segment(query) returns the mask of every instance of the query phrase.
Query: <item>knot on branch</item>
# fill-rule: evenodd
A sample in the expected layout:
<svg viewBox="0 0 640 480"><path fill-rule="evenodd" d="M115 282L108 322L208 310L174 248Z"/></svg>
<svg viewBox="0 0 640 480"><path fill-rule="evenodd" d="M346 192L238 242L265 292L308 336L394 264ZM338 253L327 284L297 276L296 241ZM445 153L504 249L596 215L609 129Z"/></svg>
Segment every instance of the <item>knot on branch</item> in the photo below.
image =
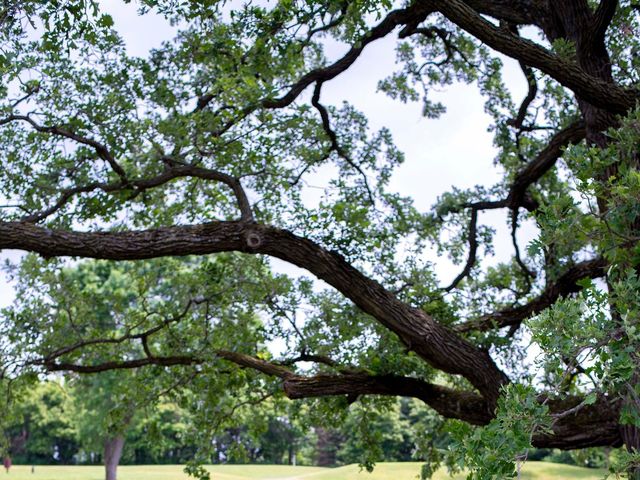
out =
<svg viewBox="0 0 640 480"><path fill-rule="evenodd" d="M249 231L245 236L245 240L248 247L252 249L256 249L259 248L262 244L262 239L260 235L256 232L254 231Z"/></svg>

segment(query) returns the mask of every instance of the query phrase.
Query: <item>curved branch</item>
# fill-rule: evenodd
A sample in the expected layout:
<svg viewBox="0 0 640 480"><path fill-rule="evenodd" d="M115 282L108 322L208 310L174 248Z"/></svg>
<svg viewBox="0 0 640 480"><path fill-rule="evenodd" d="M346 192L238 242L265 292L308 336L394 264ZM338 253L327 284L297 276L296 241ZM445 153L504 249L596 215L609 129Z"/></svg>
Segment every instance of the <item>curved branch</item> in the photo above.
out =
<svg viewBox="0 0 640 480"><path fill-rule="evenodd" d="M456 288L463 279L468 276L476 261L478 244L477 239L477 219L478 211L505 208L512 208L512 230L511 234L516 256L516 260L528 277L536 276L526 266L520 256L519 248L515 236L515 231L517 227L517 211L521 206L531 212L538 208L538 202L528 194L527 189L544 175L555 163L562 154L564 148L572 143L576 143L584 139L586 132L584 122L580 120L573 123L553 136L545 148L538 154L536 158L517 174L510 188L509 193L506 199L494 201L479 201L465 204L461 207L471 209L471 217L469 225L469 253L464 269L444 290L448 292Z"/></svg>
<svg viewBox="0 0 640 480"><path fill-rule="evenodd" d="M46 133L63 137L93 148L99 158L108 163L113 171L120 177L121 181L127 183L127 177L124 170L116 160L106 146L99 142L90 138L82 136L61 127L55 126L43 126L39 124L27 115L11 115L3 119L0 119L0 125L4 125L14 121L23 121L29 123L37 132Z"/></svg>
<svg viewBox="0 0 640 480"><path fill-rule="evenodd" d="M50 363L59 358L75 351L89 346L102 345L114 345L121 344L129 340L141 340L145 343L148 338L173 323L181 322L189 312L192 306L201 302L189 300L180 313L171 317L163 319L164 321L144 331L132 334L130 330L126 333L117 337L105 338L94 338L80 341L55 350L44 355L40 363Z"/></svg>
<svg viewBox="0 0 640 480"><path fill-rule="evenodd" d="M459 332L483 331L517 325L530 316L540 312L554 303L560 298L572 293L579 292L583 288L576 282L585 278L597 278L605 276L608 263L602 257L575 264L567 269L556 281L547 285L541 294L526 304L498 311L458 325L454 329Z"/></svg>
<svg viewBox="0 0 640 480"><path fill-rule="evenodd" d="M537 95L538 89L536 78L532 69L522 62L518 62L524 74L528 85L528 91L519 108L516 118L507 123L513 126L518 130L521 130L523 126L527 113L529 107Z"/></svg>
<svg viewBox="0 0 640 480"><path fill-rule="evenodd" d="M477 425L485 425L494 417L485 400L475 393L453 389L445 386L434 384L415 378L393 375L371 375L364 373L352 373L337 375L317 375L310 377L298 375L287 369L250 356L233 352L220 352L219 356L244 367L254 369L283 379L283 389L288 398L294 399L346 395L350 397L356 397L360 395L380 395L412 397L419 399L446 418L453 418ZM537 434L532 438L534 446L539 447L571 449L598 446L620 445L622 441L619 429L619 402L603 397L599 398L593 405L584 405L583 398L574 396L570 396L563 399L548 399L542 394L538 400L547 404L551 414L555 419L552 433ZM577 409L577 405L585 406Z"/></svg>
<svg viewBox="0 0 640 480"><path fill-rule="evenodd" d="M458 419L477 425L483 425L489 422L492 417L483 398L475 393L456 390L443 386L425 382L418 379L393 375L374 376L363 374L346 374L342 375L318 375L311 377L294 376L286 379L283 384L284 390L287 397L294 399L344 395L354 396L363 395L371 395L400 396L418 398L445 417Z"/></svg>
<svg viewBox="0 0 640 480"><path fill-rule="evenodd" d="M450 0L444 1L432 0L428 2L455 24L494 49L523 63L540 70L574 92L577 96L593 105L614 113L624 114L633 107L640 96L640 91L625 89L613 83L604 81L588 74L579 66L556 55L550 51L531 41L517 37L506 29L499 28L487 20L462 0Z"/></svg>
<svg viewBox="0 0 640 480"><path fill-rule="evenodd" d="M476 347L433 319L423 311L406 304L377 282L367 277L348 263L342 256L326 250L308 239L299 237L283 229L243 222L217 222L200 225L165 227L143 231L109 232L85 232L53 230L22 222L0 222L0 249L9 248L31 251L47 257L62 256L76 256L117 260L127 260L233 251L263 254L278 258L309 271L335 288L387 328L396 333L409 349L435 367L447 373L464 376L478 389L491 405L496 405L501 386L509 381L505 374L499 370L487 352Z"/></svg>
<svg viewBox="0 0 640 480"><path fill-rule="evenodd" d="M358 165L351 159L338 142L336 132L332 129L328 112L325 106L319 102L323 81L318 81L314 90L312 101L312 105L317 109L320 114L323 128L329 138L331 146L331 150L336 152L340 158L341 158L359 173L363 179L364 184L368 194L370 203L373 205L375 204L374 196L368 182L366 174L359 165Z"/></svg>
<svg viewBox="0 0 640 480"><path fill-rule="evenodd" d="M446 418L454 418L476 425L485 425L493 419L494 415L486 400L476 393L454 389L415 378L395 375L373 375L357 372L348 372L338 375L328 375L302 376L285 367L242 353L221 350L214 352L216 356L243 368L247 368L281 379L285 396L294 399L346 395L353 398L362 395L402 396L417 398ZM570 449L598 446L616 446L622 443L619 426L619 403L601 396L594 405L586 405L583 398L573 396L549 400L542 394L538 400L547 404L554 419L551 433L536 434L533 438L533 446ZM159 366L196 365L205 361L196 357L183 356L179 357L154 357L125 361L115 361L89 366L50 362L42 364L50 371L71 371L81 373L94 373L110 370L138 368L151 365Z"/></svg>
<svg viewBox="0 0 640 480"><path fill-rule="evenodd" d="M603 41L607 30L612 21L619 2L616 0L601 0L594 14L592 30L593 34L593 45Z"/></svg>
<svg viewBox="0 0 640 480"><path fill-rule="evenodd" d="M468 257L464 268L460 274L453 280L451 284L443 289L444 291L449 292L458 286L458 285L464 278L470 274L471 270L475 264L477 256L478 241L477 240L477 224L479 207L475 203L471 208L471 216L469 224L469 233L468 235L469 251Z"/></svg>
<svg viewBox="0 0 640 480"><path fill-rule="evenodd" d="M527 265L524 262L521 257L519 245L517 239L518 220L519 212L519 208L514 208L511 212L511 234L512 244L514 248L515 258L516 262L522 271L525 275L525 279L527 283L528 288L526 293L529 293L532 287L531 283L531 279L534 279L536 277L536 273L529 269Z"/></svg>
<svg viewBox="0 0 640 480"><path fill-rule="evenodd" d="M564 129L555 134L544 149L538 153L535 159L527 164L516 176L511 186L507 199L508 205L512 208L522 206L529 211L537 210L538 204L534 199L527 200L527 188L540 179L545 173L551 169L566 147L571 144L577 143L584 139L586 135L586 130L584 121L580 120L571 124Z"/></svg>
<svg viewBox="0 0 640 480"><path fill-rule="evenodd" d="M296 83L292 85L286 94L276 99L264 99L261 105L265 108L280 108L290 105L307 87L316 82L324 82L334 78L349 68L359 57L366 46L376 40L383 38L397 27L412 22L419 23L435 10L426 2L418 2L407 8L392 11L379 23L374 27L355 45L341 58L332 64L326 67L315 69L302 76Z"/></svg>
<svg viewBox="0 0 640 480"><path fill-rule="evenodd" d="M76 194L87 193L98 190L108 193L134 189L134 197L146 190L163 185L175 179L189 177L220 182L231 188L236 198L242 221L252 222L254 218L251 205L239 179L230 175L216 170L183 164L178 164L170 158L165 157L164 160L168 166L166 170L157 176L145 179L138 179L126 182L108 183L96 182L63 190L54 205L40 212L33 213L23 217L22 221L35 223L43 220L63 208Z"/></svg>

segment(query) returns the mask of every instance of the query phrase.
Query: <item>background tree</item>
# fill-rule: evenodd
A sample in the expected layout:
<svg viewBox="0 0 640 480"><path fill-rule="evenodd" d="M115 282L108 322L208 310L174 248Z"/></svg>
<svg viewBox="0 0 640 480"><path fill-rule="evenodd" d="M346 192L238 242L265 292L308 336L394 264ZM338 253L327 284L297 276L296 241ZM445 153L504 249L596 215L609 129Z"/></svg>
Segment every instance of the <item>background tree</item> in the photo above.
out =
<svg viewBox="0 0 640 480"><path fill-rule="evenodd" d="M92 0L18 2L3 10L1 152L0 191L6 200L0 212L0 246L37 253L45 260L29 257L19 301L5 316L4 372L22 368L87 373L121 368L191 377L188 399L199 408L194 416L204 445L213 419L237 412L240 397L245 407L282 392L290 398L339 397L311 404L329 416L365 394L416 397L448 419L455 444L448 466L466 464L477 478L514 475L514 461L526 458L530 446L568 449L625 445L629 452L620 466L637 478L640 419L638 365L640 175L638 171L638 6L629 1L428 0L392 6L390 2L282 2L223 7L224 2L142 0L141 10L154 9L181 26L178 36L143 59L128 56L107 15ZM397 36L399 71L382 73L381 90L400 101L422 100L424 115L436 118L445 108L430 98L429 89L460 81L477 83L492 119L501 182L443 195L431 212L418 212L410 199L389 189L389 178L402 159L388 131L370 132L365 118L350 105L335 107L322 104L322 87L346 70L380 38ZM142 308L127 312L116 331L88 326L81 333L38 286L47 275L60 275L63 257L99 258L115 262L192 255L200 259L175 260L142 291ZM494 232L481 222L481 211L504 210L514 249L511 261L488 267ZM516 104L501 80L502 64L497 52L519 61L529 89L525 100ZM440 285L423 251L431 244L461 264L461 272L450 285ZM325 284L269 274L267 258L277 258L308 271ZM317 203L305 197L305 181L320 170L332 180ZM516 234L525 222L534 222L540 232L525 253ZM344 56L329 60L323 53L328 38L346 45ZM527 356L528 337L544 352L534 363ZM145 279L144 262L117 266ZM265 346L277 339L284 348L271 354ZM160 314L143 307L159 298ZM233 296L219 293L235 284Z"/></svg>
<svg viewBox="0 0 640 480"><path fill-rule="evenodd" d="M79 441L77 428L74 422L74 411L72 399L63 385L57 381L36 382L14 407L9 417L11 422L5 427L3 434L9 439L9 452L14 463L32 464L68 464L73 462L73 458L78 449Z"/></svg>

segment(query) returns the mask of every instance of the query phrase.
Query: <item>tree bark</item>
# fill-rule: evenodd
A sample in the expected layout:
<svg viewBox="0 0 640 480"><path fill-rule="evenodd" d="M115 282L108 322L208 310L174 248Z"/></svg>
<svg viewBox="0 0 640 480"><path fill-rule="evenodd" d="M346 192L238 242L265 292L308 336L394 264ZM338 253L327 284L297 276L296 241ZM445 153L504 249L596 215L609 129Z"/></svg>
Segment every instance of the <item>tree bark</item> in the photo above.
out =
<svg viewBox="0 0 640 480"><path fill-rule="evenodd" d="M605 41L605 33L617 5L616 1L603 0L596 12L592 12L586 0L573 0L561 2L549 2L549 8L552 13L551 19L544 29L549 39L564 38L575 43L577 62L587 74L609 84L614 85L611 62ZM618 126L618 120L612 113L601 105L595 105L576 92L577 101L585 122L587 142L599 148L606 148L610 142L605 130ZM640 451L640 432L637 427L630 425L620 425L620 433L623 443L629 451ZM602 172L598 180L603 182L616 175L620 165L615 163ZM597 199L601 216L605 215L608 209L609 196L605 194ZM640 480L640 468L635 467L628 472L630 479ZM635 400L628 395L623 397L623 404L631 404L636 409ZM613 304L610 312L614 319L620 316ZM638 168L638 164L633 164L632 168ZM635 374L634 383L639 375ZM636 265L636 271L640 268Z"/></svg>
<svg viewBox="0 0 640 480"><path fill-rule="evenodd" d="M208 254L226 251L238 251L275 257L307 270L333 287L398 336L407 347L433 366L447 373L464 376L486 399L491 413L495 408L502 386L509 382L508 378L495 364L488 353L464 339L426 313L403 302L378 282L369 278L346 261L341 255L323 248L309 239L297 236L287 230L246 222L226 221L199 225L164 227L146 231L110 232L75 232L49 229L21 222L0 222L0 248L16 248L39 253L45 256L76 256L117 260L136 260L172 255Z"/></svg>
<svg viewBox="0 0 640 480"><path fill-rule="evenodd" d="M123 435L108 438L104 443L104 460L106 480L117 480L117 468L122 455L123 448L125 440Z"/></svg>

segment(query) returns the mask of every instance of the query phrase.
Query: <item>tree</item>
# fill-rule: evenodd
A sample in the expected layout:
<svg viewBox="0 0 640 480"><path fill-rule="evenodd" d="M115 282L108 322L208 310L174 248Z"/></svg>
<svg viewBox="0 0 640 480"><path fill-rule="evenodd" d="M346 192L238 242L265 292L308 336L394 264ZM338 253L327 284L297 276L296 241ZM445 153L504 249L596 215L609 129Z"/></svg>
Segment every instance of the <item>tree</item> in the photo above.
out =
<svg viewBox="0 0 640 480"><path fill-rule="evenodd" d="M5 434L10 442L10 452L15 463L37 464L52 464L56 463L65 464L71 463L78 446L78 433L73 421L73 408L71 398L63 385L54 381L33 384L27 394L22 397L20 403L15 405L10 424L5 427Z"/></svg>
<svg viewBox="0 0 640 480"><path fill-rule="evenodd" d="M7 314L5 323L36 343L25 357L19 348L2 362L50 371L95 372L118 369L193 372L201 426L214 414L234 412L231 389L240 389L249 404L280 391L292 399L337 396L318 405L343 406L366 394L417 397L449 420L459 442L454 454L477 475L513 475L515 460L525 458L528 446L570 448L625 445L624 467L637 478L640 441L638 357L640 184L638 143L638 6L630 1L424 0L393 7L390 2L325 0L225 6L225 2L142 0L140 10L160 12L180 27L179 35L144 59L128 57L108 15L92 0L10 1L2 12L2 147L0 247L37 253L44 261L29 259L34 278L62 268L62 257L127 261L190 256L227 258L190 278L165 273L175 302L185 313L122 319L122 330L38 341L50 317L29 315L27 299L38 297L37 288L25 291L22 306ZM498 184L443 195L431 212L418 212L410 199L389 189L389 178L402 159L388 131L370 132L365 118L348 104L338 108L322 103L322 89L383 37L398 38L398 72L382 72L381 90L400 101L423 100L423 114L436 119L445 108L429 97L429 89L459 81L475 83L485 97L503 178ZM485 260L492 250L493 231L481 222L481 211L504 210L514 249L511 260L489 268ZM500 53L519 62L530 89L518 105L502 83ZM422 252L432 245L462 265L452 284L441 286ZM289 279L269 273L267 258L277 258L305 270L331 287L321 291L306 279ZM318 171L332 178L317 205L305 198L305 180ZM518 230L527 221L537 226L539 234L524 252L518 242ZM238 287L212 315L213 287L234 284ZM322 51L330 38L348 46L343 56L329 61ZM526 357L526 337L545 353L535 363ZM263 346L278 337L286 349L274 358ZM124 344L137 346L138 356L122 354ZM106 362L93 352L114 349ZM56 309L41 298L37 309Z"/></svg>

